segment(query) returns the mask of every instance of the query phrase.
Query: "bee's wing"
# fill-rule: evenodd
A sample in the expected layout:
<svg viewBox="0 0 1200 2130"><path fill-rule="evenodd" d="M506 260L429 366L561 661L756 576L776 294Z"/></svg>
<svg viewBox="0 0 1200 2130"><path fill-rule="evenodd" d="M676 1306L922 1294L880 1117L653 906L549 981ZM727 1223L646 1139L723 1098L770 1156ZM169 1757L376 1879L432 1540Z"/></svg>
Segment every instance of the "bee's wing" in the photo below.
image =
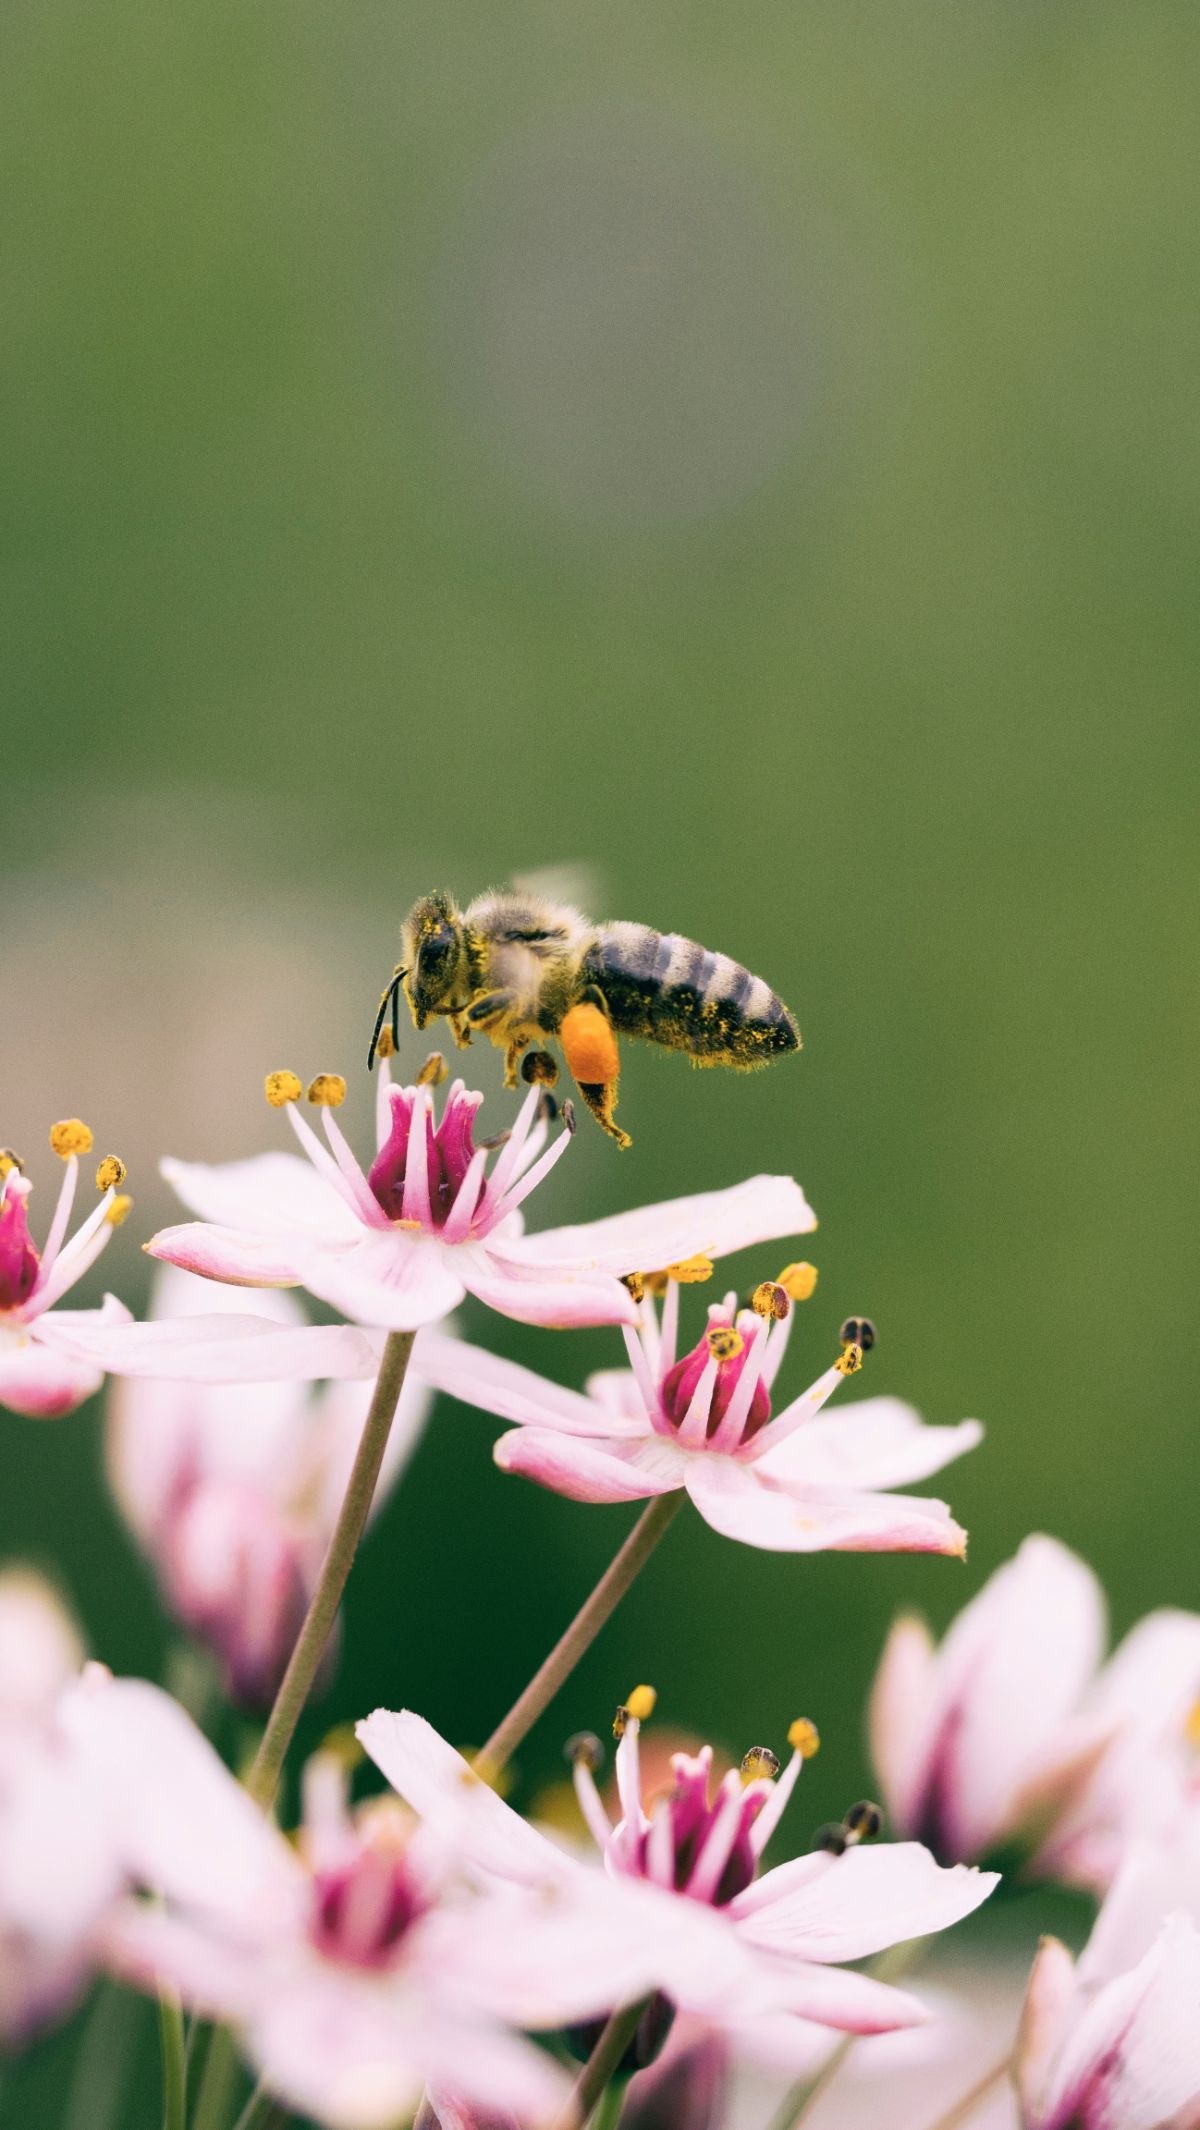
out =
<svg viewBox="0 0 1200 2130"><path fill-rule="evenodd" d="M515 892L556 904L564 904L584 912L595 912L603 908L606 887L601 868L590 861L583 860L573 863L565 863L524 870L512 876L511 885Z"/></svg>

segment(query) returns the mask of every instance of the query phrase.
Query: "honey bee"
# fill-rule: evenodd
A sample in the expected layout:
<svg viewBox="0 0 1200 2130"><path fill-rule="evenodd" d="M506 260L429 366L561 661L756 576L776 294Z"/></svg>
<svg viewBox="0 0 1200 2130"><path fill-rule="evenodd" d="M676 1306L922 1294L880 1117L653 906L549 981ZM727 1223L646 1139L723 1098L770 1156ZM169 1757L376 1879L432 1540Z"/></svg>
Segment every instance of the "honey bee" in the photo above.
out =
<svg viewBox="0 0 1200 2130"><path fill-rule="evenodd" d="M614 1120L619 1073L618 1032L686 1053L695 1065L752 1069L801 1046L796 1021L774 990L740 964L674 933L663 934L638 923L593 924L572 905L523 890L486 893L460 912L449 893L434 892L418 899L402 926L403 955L380 1002L368 1059L371 1067L390 1013L392 1042L398 1042L401 990L419 1030L435 1016L445 1016L460 1048L481 1032L505 1052L505 1084L555 1080L558 1066L539 1043L556 1038L585 1105L620 1147L631 1139Z"/></svg>

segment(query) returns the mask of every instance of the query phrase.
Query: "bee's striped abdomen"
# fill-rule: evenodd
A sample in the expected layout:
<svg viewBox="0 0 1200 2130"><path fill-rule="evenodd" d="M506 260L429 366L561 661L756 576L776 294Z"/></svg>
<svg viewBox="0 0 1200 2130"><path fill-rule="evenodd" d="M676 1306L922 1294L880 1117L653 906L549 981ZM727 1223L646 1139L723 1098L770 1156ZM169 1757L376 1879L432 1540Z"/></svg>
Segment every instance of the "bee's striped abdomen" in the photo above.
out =
<svg viewBox="0 0 1200 2130"><path fill-rule="evenodd" d="M583 962L583 975L601 991L616 1028L689 1054L697 1063L752 1066L800 1045L796 1024L783 1002L765 983L735 961L676 934L661 934L639 924L621 923L601 927Z"/></svg>

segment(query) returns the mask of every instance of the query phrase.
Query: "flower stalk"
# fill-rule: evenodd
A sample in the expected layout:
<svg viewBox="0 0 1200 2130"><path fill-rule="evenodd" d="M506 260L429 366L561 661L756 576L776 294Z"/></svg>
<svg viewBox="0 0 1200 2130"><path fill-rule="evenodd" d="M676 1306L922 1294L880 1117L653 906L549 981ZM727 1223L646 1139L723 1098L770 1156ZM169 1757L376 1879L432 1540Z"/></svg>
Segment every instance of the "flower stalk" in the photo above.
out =
<svg viewBox="0 0 1200 2130"><path fill-rule="evenodd" d="M612 2012L573 2088L569 2103L555 2130L585 2130L598 2104L608 2088L637 2030L649 2000L644 1999Z"/></svg>
<svg viewBox="0 0 1200 2130"><path fill-rule="evenodd" d="M255 1801L267 1810L274 1799L289 1748L331 1632L370 1509L416 1334L392 1331L387 1337L377 1380L347 1488L314 1594L272 1709L246 1784Z"/></svg>
<svg viewBox="0 0 1200 2130"><path fill-rule="evenodd" d="M476 1764L490 1775L500 1771L550 1704L617 1607L682 1507L684 1495L680 1492L657 1497L644 1510L597 1585L515 1703L480 1750Z"/></svg>

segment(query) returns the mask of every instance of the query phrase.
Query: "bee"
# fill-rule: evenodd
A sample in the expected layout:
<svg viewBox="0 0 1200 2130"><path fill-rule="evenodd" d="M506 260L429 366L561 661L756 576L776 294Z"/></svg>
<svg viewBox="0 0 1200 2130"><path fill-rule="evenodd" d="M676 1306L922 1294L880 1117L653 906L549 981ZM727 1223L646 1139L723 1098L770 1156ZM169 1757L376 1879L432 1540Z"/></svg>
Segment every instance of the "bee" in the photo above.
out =
<svg viewBox="0 0 1200 2130"><path fill-rule="evenodd" d="M486 893L460 911L449 893L435 892L418 899L403 924L403 954L380 1003L367 1062L372 1066L389 1013L393 1045L398 1041L401 990L418 1029L444 1015L460 1048L482 1033L505 1052L505 1085L556 1079L558 1066L540 1044L556 1038L585 1105L618 1146L632 1143L614 1119L619 1075L619 1032L686 1053L695 1065L752 1069L801 1046L795 1019L774 990L735 961L681 936L634 923L593 924L572 905L520 890Z"/></svg>

